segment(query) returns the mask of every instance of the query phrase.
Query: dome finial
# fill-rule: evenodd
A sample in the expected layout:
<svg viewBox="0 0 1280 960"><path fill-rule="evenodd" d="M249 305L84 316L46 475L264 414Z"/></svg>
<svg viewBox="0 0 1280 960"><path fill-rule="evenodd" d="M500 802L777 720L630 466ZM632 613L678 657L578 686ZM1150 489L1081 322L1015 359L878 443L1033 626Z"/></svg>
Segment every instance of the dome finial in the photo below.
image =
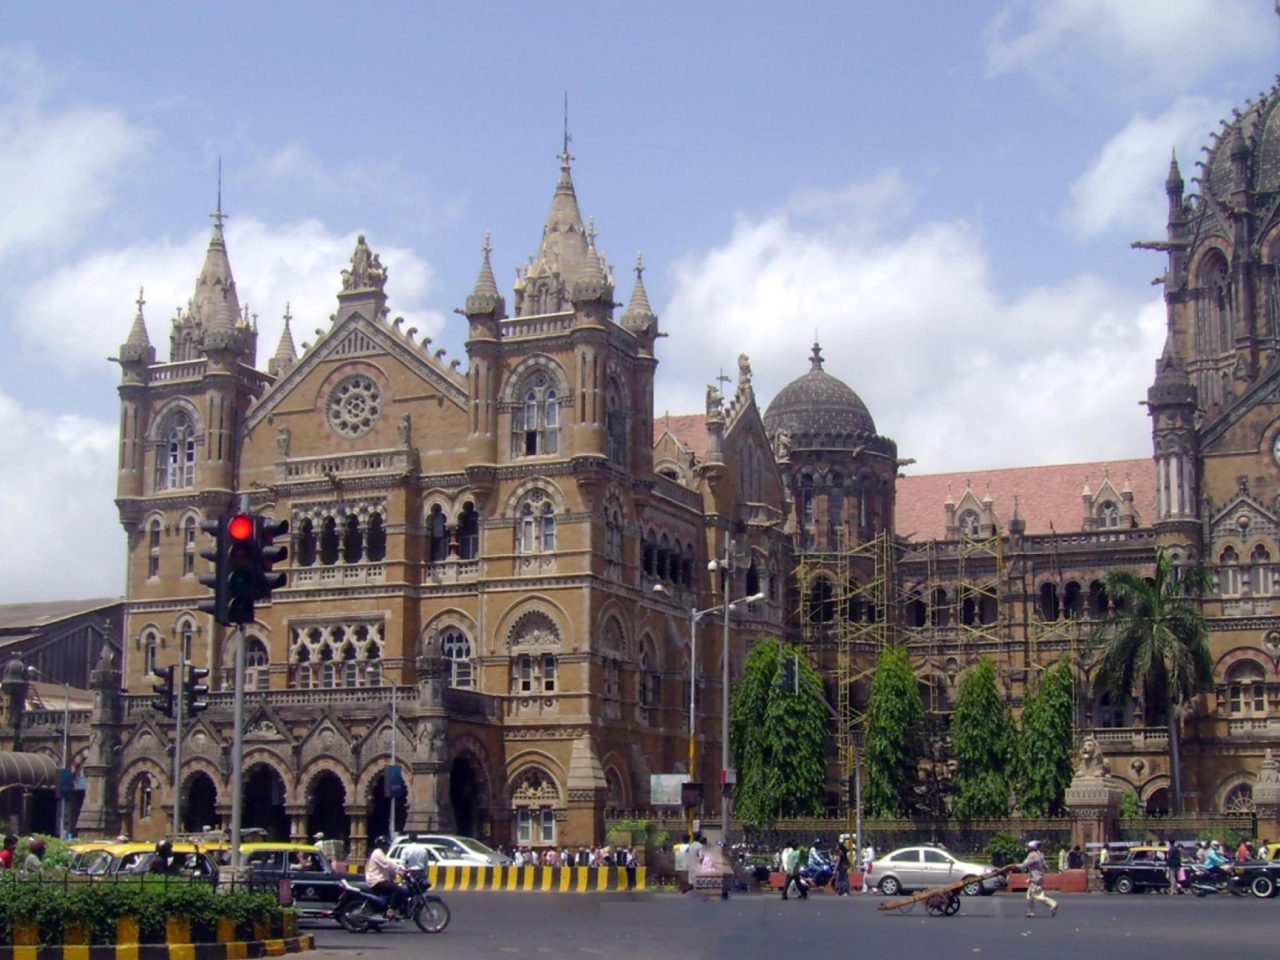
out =
<svg viewBox="0 0 1280 960"><path fill-rule="evenodd" d="M815 340L812 350L811 361L811 369L814 371L823 371L823 359L820 344Z"/></svg>

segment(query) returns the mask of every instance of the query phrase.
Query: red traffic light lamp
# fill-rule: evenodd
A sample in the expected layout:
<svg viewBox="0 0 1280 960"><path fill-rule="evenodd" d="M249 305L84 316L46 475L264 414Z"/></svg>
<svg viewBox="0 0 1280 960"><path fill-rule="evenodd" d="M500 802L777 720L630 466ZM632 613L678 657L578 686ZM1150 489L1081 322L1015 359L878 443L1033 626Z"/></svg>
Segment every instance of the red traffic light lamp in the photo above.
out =
<svg viewBox="0 0 1280 960"><path fill-rule="evenodd" d="M243 624L253 622L255 595L254 571L258 560L255 519L251 513L237 513L226 520L227 533L225 559L227 604L227 619L229 624Z"/></svg>

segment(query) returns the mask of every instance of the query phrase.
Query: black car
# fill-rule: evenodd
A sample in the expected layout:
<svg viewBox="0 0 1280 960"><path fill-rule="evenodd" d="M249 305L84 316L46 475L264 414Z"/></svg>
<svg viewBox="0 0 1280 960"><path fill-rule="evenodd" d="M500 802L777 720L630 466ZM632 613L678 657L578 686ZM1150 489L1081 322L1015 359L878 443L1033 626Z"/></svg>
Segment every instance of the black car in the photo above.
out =
<svg viewBox="0 0 1280 960"><path fill-rule="evenodd" d="M1152 890L1164 891L1170 887L1165 847L1134 847L1124 854L1098 867L1105 891L1125 894L1146 892Z"/></svg>
<svg viewBox="0 0 1280 960"><path fill-rule="evenodd" d="M335 872L330 862L317 847L301 844L279 843L252 843L242 845L242 862L250 868L250 882L256 888L279 894L283 893L281 881L287 879L293 906L303 918L329 918L341 894L340 881L343 877Z"/></svg>
<svg viewBox="0 0 1280 960"><path fill-rule="evenodd" d="M1246 886L1255 897L1268 898L1275 897L1280 890L1280 858L1270 860L1252 860L1234 862L1230 867L1237 881Z"/></svg>

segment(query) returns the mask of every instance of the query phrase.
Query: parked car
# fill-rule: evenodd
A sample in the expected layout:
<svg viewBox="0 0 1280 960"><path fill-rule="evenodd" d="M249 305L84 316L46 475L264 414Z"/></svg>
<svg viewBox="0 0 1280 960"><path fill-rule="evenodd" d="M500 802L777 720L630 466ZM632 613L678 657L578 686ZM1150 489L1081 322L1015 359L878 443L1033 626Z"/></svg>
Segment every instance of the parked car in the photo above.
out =
<svg viewBox="0 0 1280 960"><path fill-rule="evenodd" d="M126 843L108 846L88 855L92 858L83 866L83 872L91 877L138 876L159 871L155 869L156 852L154 843ZM217 864L211 855L197 845L189 843L173 843L172 848L172 861L165 873L169 876L205 880L216 882L218 873Z"/></svg>
<svg viewBox="0 0 1280 960"><path fill-rule="evenodd" d="M1269 860L1258 859L1233 863L1230 867L1238 882L1246 886L1255 897L1264 898L1274 898L1280 890L1280 857L1274 857Z"/></svg>
<svg viewBox="0 0 1280 960"><path fill-rule="evenodd" d="M404 866L417 869L428 869L432 867L466 867L489 866L475 858L459 856L456 851L438 845L413 841L399 841L388 852L389 859Z"/></svg>
<svg viewBox="0 0 1280 960"><path fill-rule="evenodd" d="M995 877L985 876L992 872L990 866L962 861L943 849L935 846L915 846L896 850L874 861L870 879L884 895L894 896L899 893L932 888L962 881L967 881L963 891L968 897L993 893L1000 885Z"/></svg>
<svg viewBox="0 0 1280 960"><path fill-rule="evenodd" d="M1163 846L1133 846L1125 853L1114 857L1098 868L1105 891L1123 894L1141 893L1153 890L1166 890L1170 886L1166 860L1167 848Z"/></svg>
<svg viewBox="0 0 1280 960"><path fill-rule="evenodd" d="M241 848L242 862L250 868L250 881L253 886L279 894L281 880L288 879L294 906L304 918L329 918L341 894L340 875L336 873L328 859L318 847L310 844L276 843L244 843Z"/></svg>
<svg viewBox="0 0 1280 960"><path fill-rule="evenodd" d="M396 845L407 842L425 843L451 852L453 858L469 861L471 865L490 866L513 866L511 858L472 838L442 834L413 834L397 838Z"/></svg>

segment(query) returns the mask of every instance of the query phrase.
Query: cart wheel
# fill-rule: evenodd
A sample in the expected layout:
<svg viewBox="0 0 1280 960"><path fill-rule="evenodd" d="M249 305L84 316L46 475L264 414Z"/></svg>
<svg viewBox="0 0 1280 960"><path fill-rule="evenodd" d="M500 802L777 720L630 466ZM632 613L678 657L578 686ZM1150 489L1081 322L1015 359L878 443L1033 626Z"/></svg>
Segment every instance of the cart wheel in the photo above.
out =
<svg viewBox="0 0 1280 960"><path fill-rule="evenodd" d="M947 916L952 916L959 912L961 905L959 897L952 893L949 898L946 905L945 912Z"/></svg>
<svg viewBox="0 0 1280 960"><path fill-rule="evenodd" d="M925 903L928 914L935 917L944 917L947 913L948 899L948 895L941 893L936 893L929 896Z"/></svg>

